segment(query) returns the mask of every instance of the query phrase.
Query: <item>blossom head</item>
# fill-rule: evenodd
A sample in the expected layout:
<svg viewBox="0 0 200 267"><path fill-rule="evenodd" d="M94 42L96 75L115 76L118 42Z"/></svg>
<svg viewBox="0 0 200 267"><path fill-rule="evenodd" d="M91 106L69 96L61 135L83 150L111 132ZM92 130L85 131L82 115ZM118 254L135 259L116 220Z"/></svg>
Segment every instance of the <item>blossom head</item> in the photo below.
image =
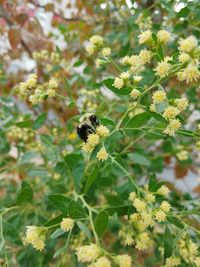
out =
<svg viewBox="0 0 200 267"><path fill-rule="evenodd" d="M99 135L97 134L91 134L88 136L87 143L92 147L94 147L99 144L100 138L99 140Z"/></svg>
<svg viewBox="0 0 200 267"><path fill-rule="evenodd" d="M106 47L102 49L101 54L102 56L107 57L111 55L111 48L110 47Z"/></svg>
<svg viewBox="0 0 200 267"><path fill-rule="evenodd" d="M136 248L139 250L144 250L148 248L151 242L150 238L148 234L149 233L144 232L142 233L137 236L136 243Z"/></svg>
<svg viewBox="0 0 200 267"><path fill-rule="evenodd" d="M166 120L170 120L175 118L180 112L181 111L177 108L172 106L168 106L164 111L163 116Z"/></svg>
<svg viewBox="0 0 200 267"><path fill-rule="evenodd" d="M152 96L153 101L155 104L162 103L166 98L166 94L163 90L159 90L153 93L153 98Z"/></svg>
<svg viewBox="0 0 200 267"><path fill-rule="evenodd" d="M166 196L164 197L168 196L168 195L170 191L167 186L163 185L157 190L157 194L159 195Z"/></svg>
<svg viewBox="0 0 200 267"><path fill-rule="evenodd" d="M91 55L95 53L95 46L91 44L86 47L86 51L87 51L89 55Z"/></svg>
<svg viewBox="0 0 200 267"><path fill-rule="evenodd" d="M159 42L165 44L169 42L171 38L171 35L168 31L164 30L160 30L157 34L157 38Z"/></svg>
<svg viewBox="0 0 200 267"><path fill-rule="evenodd" d="M181 262L180 258L173 256L172 256L168 258L167 257L164 267L172 267L179 266Z"/></svg>
<svg viewBox="0 0 200 267"><path fill-rule="evenodd" d="M89 245L82 246L78 248L77 247L77 252L76 252L78 259L78 261L83 263L88 262L90 262L95 260L99 257L100 253L100 251L99 247L95 244L91 244Z"/></svg>
<svg viewBox="0 0 200 267"><path fill-rule="evenodd" d="M100 161L104 161L108 159L108 154L105 148L103 148L105 147L101 148L97 154L97 159Z"/></svg>
<svg viewBox="0 0 200 267"><path fill-rule="evenodd" d="M124 87L124 82L122 78L116 77L118 78L115 78L113 85L115 87L118 89L122 89L120 88Z"/></svg>
<svg viewBox="0 0 200 267"><path fill-rule="evenodd" d="M72 230L72 229L74 225L74 220L70 218L63 218L61 223L60 226L63 231L67 232L71 230Z"/></svg>
<svg viewBox="0 0 200 267"><path fill-rule="evenodd" d="M52 89L56 89L58 86L58 81L56 79L52 78L51 78L48 84L49 88Z"/></svg>
<svg viewBox="0 0 200 267"><path fill-rule="evenodd" d="M96 130L97 134L102 137L107 137L108 136L110 132L108 128L105 126L101 125L97 127Z"/></svg>
<svg viewBox="0 0 200 267"><path fill-rule="evenodd" d="M56 95L56 91L53 89L48 89L47 92L48 97L54 97Z"/></svg>
<svg viewBox="0 0 200 267"><path fill-rule="evenodd" d="M119 255L115 257L116 263L121 267L131 267L132 263L132 260L130 256L126 254L122 254L124 255Z"/></svg>
<svg viewBox="0 0 200 267"><path fill-rule="evenodd" d="M183 64L189 61L190 61L191 58L190 58L189 54L188 54L184 52L183 52L181 53L180 53L178 58L180 63L184 63Z"/></svg>
<svg viewBox="0 0 200 267"><path fill-rule="evenodd" d="M28 81L27 79L26 84L28 88L32 88L36 87L37 83L37 75L35 74L30 74L28 77Z"/></svg>
<svg viewBox="0 0 200 267"><path fill-rule="evenodd" d="M155 218L158 222L162 222L165 221L166 217L166 213L164 211L160 210L155 213Z"/></svg>
<svg viewBox="0 0 200 267"><path fill-rule="evenodd" d="M157 75L161 77L163 77L168 76L171 69L171 64L164 60L164 61L159 62L156 68L155 67L156 75Z"/></svg>
<svg viewBox="0 0 200 267"><path fill-rule="evenodd" d="M99 35L95 35L90 38L90 43L95 46L102 46L104 42L103 38Z"/></svg>
<svg viewBox="0 0 200 267"><path fill-rule="evenodd" d="M139 36L138 35L139 40L139 44L145 44L152 40L152 32L150 30L146 30L146 31L141 32Z"/></svg>
<svg viewBox="0 0 200 267"><path fill-rule="evenodd" d="M146 203L138 198L135 198L134 202L133 200L133 205L139 213L140 212L147 210L146 209Z"/></svg>
<svg viewBox="0 0 200 267"><path fill-rule="evenodd" d="M87 142L86 143L82 143L81 148L82 146L82 151L86 153L91 153L93 151L94 147L92 146Z"/></svg>
<svg viewBox="0 0 200 267"><path fill-rule="evenodd" d="M139 56L141 60L143 63L143 64L150 63L151 59L153 56L152 52L145 49L144 49L141 51L140 52Z"/></svg>
<svg viewBox="0 0 200 267"><path fill-rule="evenodd" d="M155 202L155 196L151 193L148 192L145 196L145 198L148 203L152 203Z"/></svg>
<svg viewBox="0 0 200 267"><path fill-rule="evenodd" d="M130 95L133 99L137 99L140 94L141 94L139 90L135 89L133 89L130 94Z"/></svg>
<svg viewBox="0 0 200 267"><path fill-rule="evenodd" d="M105 257L101 257L91 266L94 267L111 267L111 262Z"/></svg>
<svg viewBox="0 0 200 267"><path fill-rule="evenodd" d="M187 37L189 38L179 40L179 51L188 53L195 49L197 47L198 43L196 37L192 36Z"/></svg>
<svg viewBox="0 0 200 267"><path fill-rule="evenodd" d="M189 64L186 68L182 70L177 73L178 80L182 81L186 81L187 83L199 80L200 76L200 71L199 71L197 66L194 64Z"/></svg>
<svg viewBox="0 0 200 267"><path fill-rule="evenodd" d="M176 131L181 127L181 124L179 120L177 119L172 119L174 120L170 120L170 122L166 128L163 132L164 133L170 136L174 136Z"/></svg>
<svg viewBox="0 0 200 267"><path fill-rule="evenodd" d="M188 105L188 99L184 97L183 98L177 99L176 98L175 103L177 107L180 111L182 111L186 109Z"/></svg>
<svg viewBox="0 0 200 267"><path fill-rule="evenodd" d="M169 212L171 208L171 206L167 201L163 201L161 204L160 209L164 212Z"/></svg>

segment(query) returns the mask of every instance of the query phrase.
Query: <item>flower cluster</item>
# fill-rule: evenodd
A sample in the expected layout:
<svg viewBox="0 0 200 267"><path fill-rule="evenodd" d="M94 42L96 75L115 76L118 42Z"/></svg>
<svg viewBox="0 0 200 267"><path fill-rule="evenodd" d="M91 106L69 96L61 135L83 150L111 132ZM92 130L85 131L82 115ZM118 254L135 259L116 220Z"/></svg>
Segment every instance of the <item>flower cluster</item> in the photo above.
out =
<svg viewBox="0 0 200 267"><path fill-rule="evenodd" d="M58 81L53 78L49 80L49 82L42 84L38 84L38 79L36 74L31 74L28 78L26 82L24 82L20 83L17 89L19 96L21 97L25 100L29 100L33 105L37 104L41 102L45 99L49 97L54 97L56 94L56 90L58 87Z"/></svg>
<svg viewBox="0 0 200 267"><path fill-rule="evenodd" d="M7 133L7 137L11 140L15 142L19 142L21 140L26 143L30 141L34 138L35 134L31 129L27 128L21 128L13 125L13 127L12 125Z"/></svg>
<svg viewBox="0 0 200 267"><path fill-rule="evenodd" d="M84 88L80 90L79 89L78 93L80 97L81 101L81 106L82 104L83 109L87 110L90 113L95 113L97 109L98 105L97 101L98 97L97 97L99 94L99 90L97 89L92 90L88 90Z"/></svg>
<svg viewBox="0 0 200 267"><path fill-rule="evenodd" d="M177 76L178 80L182 81L186 81L187 83L199 80L200 76L200 71L198 70L199 62L199 57L198 53L196 53L198 50L199 49L198 44L196 37L192 36L190 36L185 39L180 39L179 42L179 48L178 48L180 52L179 57L179 61L184 64L183 68L177 73Z"/></svg>
<svg viewBox="0 0 200 267"><path fill-rule="evenodd" d="M153 102L150 107L151 112L156 112L162 114L163 118L168 121L169 121L169 123L164 131L164 133L168 135L173 136L177 130L181 127L181 123L179 119L176 119L177 114L178 115L187 108L188 104L188 99L184 97L172 100L168 100L166 94L164 90L158 90L153 93L153 94L152 98ZM170 102L173 104L169 105L169 103Z"/></svg>
<svg viewBox="0 0 200 267"><path fill-rule="evenodd" d="M93 133L88 136L87 141L87 142L82 144L82 150L87 153L91 153L98 144L100 143L101 139L106 137L109 136L110 132L108 128L105 126L101 125L96 128L96 133ZM97 153L97 159L101 161L107 160L108 156L108 154L105 147L103 146Z"/></svg>
<svg viewBox="0 0 200 267"><path fill-rule="evenodd" d="M94 53L98 52L99 58L96 59L96 65L98 69L102 64L103 64L107 62L106 59L110 56L111 52L111 48L109 47L105 47L104 39L102 37L98 35L95 35L90 38L90 42L86 49L89 55L93 55Z"/></svg>
<svg viewBox="0 0 200 267"><path fill-rule="evenodd" d="M184 262L195 266L199 266L200 262L200 258L199 249L198 245L195 243L184 233L177 243L177 251L176 256L174 255L166 259L165 264L163 267L170 267L181 266L182 258Z"/></svg>
<svg viewBox="0 0 200 267"><path fill-rule="evenodd" d="M171 205L165 200L160 203L159 207L157 207L156 196L158 195L167 196L169 192L169 189L163 185L157 191L153 193L147 190L142 193L144 197L138 197L135 192L130 192L129 199L136 211L135 213L131 214L128 221L128 225L125 225L120 232L120 236L123 240L125 245L134 245L139 250L144 250L152 246L153 241L151 240L150 235L149 228L155 227L156 222L160 223L165 221L167 214L171 209Z"/></svg>
<svg viewBox="0 0 200 267"><path fill-rule="evenodd" d="M45 242L45 237L46 229L43 227L31 226L27 226L26 233L25 242L26 242L32 245L35 249L40 251L44 249L45 245L44 240Z"/></svg>

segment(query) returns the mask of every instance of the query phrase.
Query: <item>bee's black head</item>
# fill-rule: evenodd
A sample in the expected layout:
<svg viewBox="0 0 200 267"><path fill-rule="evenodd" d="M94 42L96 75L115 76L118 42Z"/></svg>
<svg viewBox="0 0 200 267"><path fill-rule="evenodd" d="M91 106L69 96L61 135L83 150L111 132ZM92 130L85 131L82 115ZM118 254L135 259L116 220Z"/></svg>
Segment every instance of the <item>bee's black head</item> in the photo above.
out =
<svg viewBox="0 0 200 267"><path fill-rule="evenodd" d="M97 117L95 116L97 115L91 115L89 118L92 125L96 128L98 125L99 127L99 121Z"/></svg>

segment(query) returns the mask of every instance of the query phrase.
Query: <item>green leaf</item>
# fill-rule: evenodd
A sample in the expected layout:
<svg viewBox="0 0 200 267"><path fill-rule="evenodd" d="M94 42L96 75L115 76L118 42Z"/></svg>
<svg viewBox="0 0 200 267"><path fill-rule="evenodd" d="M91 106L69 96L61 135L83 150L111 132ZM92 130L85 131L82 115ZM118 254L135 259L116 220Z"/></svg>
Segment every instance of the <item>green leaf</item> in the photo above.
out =
<svg viewBox="0 0 200 267"><path fill-rule="evenodd" d="M79 189L81 184L81 181L83 177L84 173L84 159L82 154L77 154L73 153L68 155L65 157L65 163L69 169L71 173L74 180L74 183L76 187L76 189Z"/></svg>
<svg viewBox="0 0 200 267"><path fill-rule="evenodd" d="M47 113L41 113L43 114L39 115L33 123L32 129L33 128L35 130L40 129L38 128L42 128L41 127L45 122L47 117Z"/></svg>
<svg viewBox="0 0 200 267"><path fill-rule="evenodd" d="M101 211L96 217L94 225L95 226L95 230L97 233L100 238L103 234L108 224L109 218L108 213L105 211Z"/></svg>
<svg viewBox="0 0 200 267"><path fill-rule="evenodd" d="M149 179L148 187L149 191L153 192L152 191L152 189L157 183L156 175L154 174L152 174Z"/></svg>
<svg viewBox="0 0 200 267"><path fill-rule="evenodd" d="M17 204L20 205L27 203L31 203L29 202L32 200L33 196L33 191L29 184L27 182L23 181L22 184L21 189L17 197Z"/></svg>
<svg viewBox="0 0 200 267"><path fill-rule="evenodd" d="M128 128L138 128L142 126L145 126L147 122L148 122L151 117L151 113L150 115L148 112L144 112L136 115L132 118L131 119L126 126Z"/></svg>
<svg viewBox="0 0 200 267"><path fill-rule="evenodd" d="M153 39L156 44L157 42L157 35L154 33L152 33L152 39Z"/></svg>
<svg viewBox="0 0 200 267"><path fill-rule="evenodd" d="M108 126L109 125L113 127L115 127L115 122L112 120L108 118L101 118L100 121L103 125Z"/></svg>
<svg viewBox="0 0 200 267"><path fill-rule="evenodd" d="M159 46L158 50L158 54L161 60L164 60L164 53L162 47L163 46Z"/></svg>
<svg viewBox="0 0 200 267"><path fill-rule="evenodd" d="M57 194L51 194L47 196L50 201L56 208L64 213L67 213L68 209L68 206L70 202L70 199L64 196L65 195Z"/></svg>
<svg viewBox="0 0 200 267"><path fill-rule="evenodd" d="M64 234L66 232L60 228L58 229L57 229L51 234L50 238L53 239L54 239Z"/></svg>
<svg viewBox="0 0 200 267"><path fill-rule="evenodd" d="M167 216L168 221L177 226L178 228L183 229L184 228L184 224L182 224L182 223L177 217L173 216Z"/></svg>
<svg viewBox="0 0 200 267"><path fill-rule="evenodd" d="M65 215L64 214L60 214L62 215L57 216L54 218L46 222L43 226L48 227L54 225L55 225L61 222Z"/></svg>
<svg viewBox="0 0 200 267"><path fill-rule="evenodd" d="M157 181L156 176L155 174L152 174L149 179L148 188L150 192L155 192L164 184L166 183L164 181L160 182Z"/></svg>
<svg viewBox="0 0 200 267"><path fill-rule="evenodd" d="M69 203L68 210L69 216L74 219L76 219L85 218L87 215L85 211L79 203L73 200Z"/></svg>
<svg viewBox="0 0 200 267"><path fill-rule="evenodd" d="M117 95L129 95L131 91L131 89L124 87L120 89L118 89L113 86L114 80L115 79L109 78L107 79L102 81L103 85L104 85L110 90Z"/></svg>
<svg viewBox="0 0 200 267"><path fill-rule="evenodd" d="M185 7L183 8L177 13L177 17L179 18L183 17L187 17L189 15L190 11L188 8L189 7Z"/></svg>
<svg viewBox="0 0 200 267"><path fill-rule="evenodd" d="M171 256L172 254L173 245L172 247L173 240L172 235L169 228L166 225L164 236L163 234L164 250L164 257L165 259Z"/></svg>
<svg viewBox="0 0 200 267"><path fill-rule="evenodd" d="M87 193L90 188L95 181L97 177L97 175L99 171L97 167L95 166L97 165L95 165L92 171L88 177L87 178L86 183L84 189L84 193Z"/></svg>
<svg viewBox="0 0 200 267"><path fill-rule="evenodd" d="M20 164L31 163L31 162L34 158L38 156L38 153L34 151L27 151L29 152L25 152L22 156L20 160Z"/></svg>
<svg viewBox="0 0 200 267"><path fill-rule="evenodd" d="M133 163L146 166L148 167L152 164L151 163L148 158L143 155L136 152L132 153L131 154L130 152L129 157L133 162Z"/></svg>
<svg viewBox="0 0 200 267"><path fill-rule="evenodd" d="M54 259L60 256L61 254L66 253L66 246L65 246L63 247L62 247L55 252L53 256Z"/></svg>
<svg viewBox="0 0 200 267"><path fill-rule="evenodd" d="M147 111L154 119L158 121L164 123L162 124L167 124L167 121L159 114L154 112L148 111Z"/></svg>
<svg viewBox="0 0 200 267"><path fill-rule="evenodd" d="M82 223L84 222L78 221L77 224L79 228L85 235L90 241L92 237L89 229L86 225L87 224Z"/></svg>
<svg viewBox="0 0 200 267"><path fill-rule="evenodd" d="M32 121L30 120L25 120L23 121L17 122L16 125L17 127L22 128L28 128L32 126Z"/></svg>

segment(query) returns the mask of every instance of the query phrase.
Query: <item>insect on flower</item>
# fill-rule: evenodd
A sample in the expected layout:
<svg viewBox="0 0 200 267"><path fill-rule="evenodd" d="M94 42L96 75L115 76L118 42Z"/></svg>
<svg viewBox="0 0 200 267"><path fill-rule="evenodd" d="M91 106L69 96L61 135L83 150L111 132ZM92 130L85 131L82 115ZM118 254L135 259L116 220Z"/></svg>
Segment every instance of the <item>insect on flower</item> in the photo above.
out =
<svg viewBox="0 0 200 267"><path fill-rule="evenodd" d="M95 114L86 113L80 118L79 122L80 122L78 126L77 127L77 133L81 140L82 139L85 143L87 140L89 135L93 133L96 133L96 129L98 125L99 127L99 121Z"/></svg>

